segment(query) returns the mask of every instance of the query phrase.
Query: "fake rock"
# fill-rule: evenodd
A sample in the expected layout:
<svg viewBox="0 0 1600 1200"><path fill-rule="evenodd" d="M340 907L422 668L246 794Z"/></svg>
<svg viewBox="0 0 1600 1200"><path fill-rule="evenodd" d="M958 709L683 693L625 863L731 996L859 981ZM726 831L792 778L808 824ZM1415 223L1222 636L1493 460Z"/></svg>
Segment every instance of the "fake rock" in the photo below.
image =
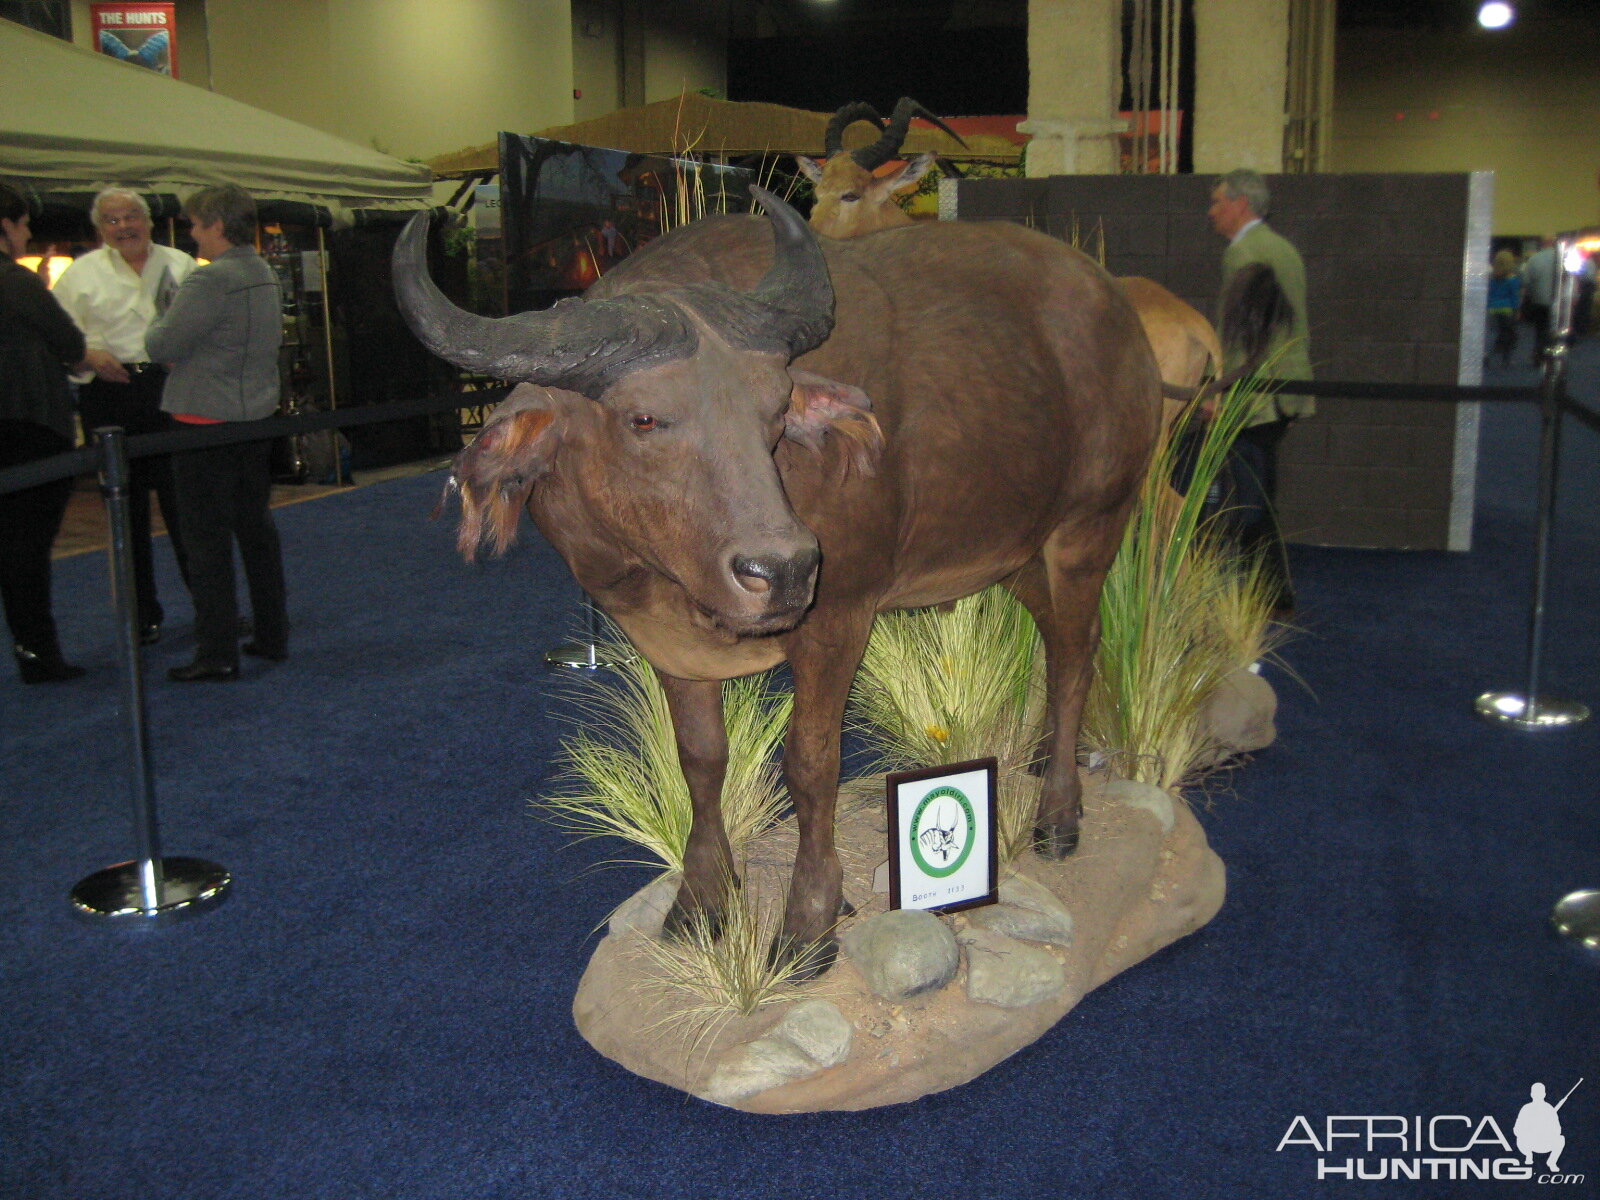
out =
<svg viewBox="0 0 1600 1200"><path fill-rule="evenodd" d="M1007 1008L1023 1008L1057 996L1065 988L1066 976L1062 963L1047 950L984 928L974 928L960 939L968 958L968 996L972 1001Z"/></svg>
<svg viewBox="0 0 1600 1200"><path fill-rule="evenodd" d="M843 947L851 957L872 992L888 1000L901 1000L941 988L956 976L961 954L952 931L936 916L920 910L892 910L863 921L841 939Z"/></svg>
<svg viewBox="0 0 1600 1200"><path fill-rule="evenodd" d="M824 1000L814 999L796 1004L768 1034L731 1052L706 1082L703 1098L727 1106L788 1081L808 1076L844 1061L848 1057L852 1038L851 1026L836 1006Z"/></svg>
<svg viewBox="0 0 1600 1200"><path fill-rule="evenodd" d="M1272 686L1258 674L1243 668L1222 679L1201 710L1199 717L1202 735L1217 747L1216 761L1221 762L1235 755L1261 750L1276 740L1275 717L1277 702Z"/></svg>
<svg viewBox="0 0 1600 1200"><path fill-rule="evenodd" d="M1000 883L998 904L972 910L966 915L973 924L1013 938L1071 946L1073 939L1073 919L1071 913L1048 889L1022 874L1013 874Z"/></svg>

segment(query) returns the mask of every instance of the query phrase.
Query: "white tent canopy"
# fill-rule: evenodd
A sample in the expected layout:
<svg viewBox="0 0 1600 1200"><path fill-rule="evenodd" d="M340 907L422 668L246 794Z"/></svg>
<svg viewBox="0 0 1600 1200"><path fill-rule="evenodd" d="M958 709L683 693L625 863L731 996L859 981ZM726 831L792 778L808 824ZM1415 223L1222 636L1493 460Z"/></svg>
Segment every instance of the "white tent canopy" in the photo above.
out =
<svg viewBox="0 0 1600 1200"><path fill-rule="evenodd" d="M260 199L313 203L339 216L360 209L418 209L431 204L431 171L149 70L88 51L5 20L0 22L0 178L48 193L92 192L115 184L143 192L184 194L203 186L234 182Z"/></svg>

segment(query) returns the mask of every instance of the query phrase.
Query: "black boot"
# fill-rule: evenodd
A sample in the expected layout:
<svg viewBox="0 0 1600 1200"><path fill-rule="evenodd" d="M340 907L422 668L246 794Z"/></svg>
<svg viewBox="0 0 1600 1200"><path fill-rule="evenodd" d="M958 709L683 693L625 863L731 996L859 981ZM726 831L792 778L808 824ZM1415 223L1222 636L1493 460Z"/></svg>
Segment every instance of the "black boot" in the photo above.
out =
<svg viewBox="0 0 1600 1200"><path fill-rule="evenodd" d="M86 675L85 669L68 663L64 660L58 647L53 646L45 647L35 650L18 643L14 647L14 657L24 684L31 684L68 681Z"/></svg>

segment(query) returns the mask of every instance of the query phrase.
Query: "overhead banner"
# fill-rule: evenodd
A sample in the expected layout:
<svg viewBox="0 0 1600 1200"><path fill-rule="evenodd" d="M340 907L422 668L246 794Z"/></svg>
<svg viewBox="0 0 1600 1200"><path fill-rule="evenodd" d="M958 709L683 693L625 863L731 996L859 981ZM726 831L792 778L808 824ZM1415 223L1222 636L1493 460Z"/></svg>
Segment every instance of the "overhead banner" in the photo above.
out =
<svg viewBox="0 0 1600 1200"><path fill-rule="evenodd" d="M172 77L178 78L176 24L173 3L91 3L90 8L94 44L101 53Z"/></svg>

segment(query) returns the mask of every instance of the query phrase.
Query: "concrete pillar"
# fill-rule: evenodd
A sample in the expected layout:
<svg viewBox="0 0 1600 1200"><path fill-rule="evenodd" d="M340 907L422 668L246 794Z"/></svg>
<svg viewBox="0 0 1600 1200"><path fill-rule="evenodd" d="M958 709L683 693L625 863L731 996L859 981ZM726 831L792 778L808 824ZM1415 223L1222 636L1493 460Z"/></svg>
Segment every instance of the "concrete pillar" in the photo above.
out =
<svg viewBox="0 0 1600 1200"><path fill-rule="evenodd" d="M1122 84L1120 66L1120 0L1030 0L1028 17L1029 91L1027 120L1017 127L1032 136L1026 151L1026 174L1031 177L1065 174L1117 173L1118 165L1117 134L1125 125L1117 115Z"/></svg>
<svg viewBox="0 0 1600 1200"><path fill-rule="evenodd" d="M1289 0L1194 0L1195 42L1195 91L1193 137L1193 165L1196 174L1219 174L1241 166L1267 173L1282 172L1286 106Z"/></svg>

